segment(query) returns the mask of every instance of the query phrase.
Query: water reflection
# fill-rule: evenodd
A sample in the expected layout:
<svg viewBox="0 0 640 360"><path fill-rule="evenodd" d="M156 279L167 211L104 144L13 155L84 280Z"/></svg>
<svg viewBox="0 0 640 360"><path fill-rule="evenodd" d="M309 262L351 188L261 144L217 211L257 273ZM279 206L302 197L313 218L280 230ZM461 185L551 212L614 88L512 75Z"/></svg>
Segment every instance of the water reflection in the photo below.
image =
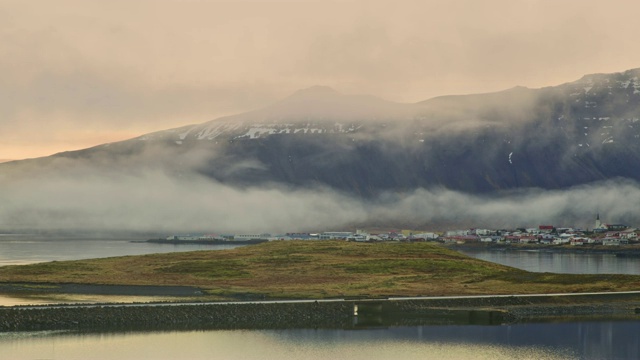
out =
<svg viewBox="0 0 640 360"><path fill-rule="evenodd" d="M228 331L206 332L136 334L69 335L51 334L44 336L37 334L27 337L11 337L5 341L0 336L0 350L5 357L18 360L38 358L57 359L138 359L142 358L157 359L360 359L520 359L567 359L575 356L567 349L554 349L543 346L523 347L514 347L492 344L454 343L405 340L386 337L380 330L361 332L327 331L318 330L301 333L297 331L264 332L250 331L234 332Z"/></svg>
<svg viewBox="0 0 640 360"><path fill-rule="evenodd" d="M138 359L142 358L167 359L389 359L591 359L639 358L640 354L637 334L640 329L640 321L622 322L593 322L526 324L503 326L420 326L349 330L306 329L288 330L232 331L191 331L179 332L82 334L51 332L0 334L0 352L4 358L17 359L45 358L50 359Z"/></svg>
<svg viewBox="0 0 640 360"><path fill-rule="evenodd" d="M570 253L542 251L498 250L491 250L463 249L461 252L472 257L534 272L545 272L575 274L623 274L640 275L640 258L626 257L618 257L613 254L591 253Z"/></svg>
<svg viewBox="0 0 640 360"><path fill-rule="evenodd" d="M136 255L203 250L216 250L231 249L242 245L209 245L187 244L181 245L149 243L142 241L133 241L129 239L58 239L40 238L29 236L2 236L0 240L0 266L9 265L19 265L49 261L77 260L81 259Z"/></svg>
<svg viewBox="0 0 640 360"><path fill-rule="evenodd" d="M149 243L137 239L83 239L49 238L32 235L0 235L0 266L29 264L50 261L77 260L81 259L162 253L204 250L218 250L231 249L242 245L211 245L187 244L181 245ZM66 296L61 295L35 296L29 296L22 294L0 294L0 306L7 306L33 304L50 304L74 302L142 302L176 300L175 298L159 297L152 297L80 295Z"/></svg>

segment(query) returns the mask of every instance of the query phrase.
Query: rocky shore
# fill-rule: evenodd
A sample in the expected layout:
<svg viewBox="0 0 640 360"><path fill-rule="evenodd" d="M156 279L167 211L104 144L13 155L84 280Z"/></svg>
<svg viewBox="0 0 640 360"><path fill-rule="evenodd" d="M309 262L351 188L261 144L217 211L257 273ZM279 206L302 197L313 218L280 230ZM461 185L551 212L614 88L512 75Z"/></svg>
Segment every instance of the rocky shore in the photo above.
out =
<svg viewBox="0 0 640 360"><path fill-rule="evenodd" d="M353 311L353 304L332 302L333 303L310 303L288 304L279 303L267 304L216 304L161 306L146 305L142 306L101 306L89 307L67 306L49 306L24 308L18 307L0 308L0 332L17 331L62 330L84 330L88 331L121 330L205 329L238 329L319 328L330 328L341 327L350 322Z"/></svg>
<svg viewBox="0 0 640 360"><path fill-rule="evenodd" d="M200 304L157 304L74 306L0 307L0 332L51 330L96 331L202 329L273 329L296 328L350 328L362 326L399 326L457 324L498 325L507 323L596 319L640 319L640 294L616 294L611 295L507 297L462 298L458 299L380 300L351 300L334 302L279 303ZM357 315L353 314L357 307Z"/></svg>
<svg viewBox="0 0 640 360"><path fill-rule="evenodd" d="M640 294L613 294L563 296L499 297L428 300L397 302L398 311L415 314L427 314L435 309L454 311L468 310L471 315L478 315L478 311L493 312L494 319L487 324L496 324L496 320L502 323L537 322L546 321L563 321L593 319L618 319L635 320L640 319ZM480 317L480 321L488 321Z"/></svg>

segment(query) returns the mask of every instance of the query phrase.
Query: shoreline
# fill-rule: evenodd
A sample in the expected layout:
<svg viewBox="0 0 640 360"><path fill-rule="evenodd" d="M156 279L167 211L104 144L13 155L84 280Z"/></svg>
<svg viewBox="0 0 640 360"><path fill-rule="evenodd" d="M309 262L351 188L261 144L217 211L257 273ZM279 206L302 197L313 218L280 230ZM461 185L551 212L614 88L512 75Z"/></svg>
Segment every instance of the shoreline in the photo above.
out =
<svg viewBox="0 0 640 360"><path fill-rule="evenodd" d="M215 239L207 240L178 240L156 239L147 239L149 240L135 241L131 242L142 242L160 244L183 245L195 245L199 244L204 245L248 245L264 243L270 241L266 239L233 240L213 240Z"/></svg>
<svg viewBox="0 0 640 360"><path fill-rule="evenodd" d="M199 296L203 294L203 289L192 286L141 285L111 285L89 284L65 283L45 283L23 282L17 282L15 283L0 283L0 294L20 294L31 295L64 294L103 295L128 296L164 296L187 297Z"/></svg>
<svg viewBox="0 0 640 360"><path fill-rule="evenodd" d="M588 294L565 297L554 295L485 297L450 299L351 299L340 301L310 301L302 303L268 302L210 303L195 303L181 304L177 302L159 303L71 305L73 304L0 307L0 332L55 330L80 331L127 331L245 329L325 328L348 329L387 326L450 325L476 325L493 326L525 323L561 321L640 320L640 294Z"/></svg>
<svg viewBox="0 0 640 360"><path fill-rule="evenodd" d="M233 329L312 327L399 326L406 324L467 324L492 325L555 320L616 319L639 320L640 314L640 276L622 275L583 275L535 273L481 261L454 251L457 247L431 244L361 244L335 241L331 242L272 242L254 247L242 247L224 252L207 251L60 262L2 268L5 281L0 282L0 293L25 297L58 298L58 305L0 307L0 331L56 330L99 331L106 329L125 329L155 330L175 327L189 329L208 328ZM88 301L72 294L98 294ZM520 250L532 247L510 246L510 249ZM139 296L118 299L117 295Z"/></svg>
<svg viewBox="0 0 640 360"><path fill-rule="evenodd" d="M499 244L493 243L489 244L481 243L466 243L462 244L452 243L447 244L442 244L442 246L456 251L465 250L511 251L534 251L554 253L599 254L609 254L622 257L640 257L640 246L636 245L614 246L608 246L589 244L580 246L562 245L518 244Z"/></svg>

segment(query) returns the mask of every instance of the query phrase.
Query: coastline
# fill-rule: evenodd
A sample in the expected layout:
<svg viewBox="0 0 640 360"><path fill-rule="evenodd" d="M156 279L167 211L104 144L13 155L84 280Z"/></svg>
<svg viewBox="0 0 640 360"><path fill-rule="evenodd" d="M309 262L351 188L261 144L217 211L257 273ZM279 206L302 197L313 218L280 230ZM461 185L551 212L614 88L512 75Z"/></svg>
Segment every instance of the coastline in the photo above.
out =
<svg viewBox="0 0 640 360"><path fill-rule="evenodd" d="M83 331L189 329L226 329L297 328L450 324L498 325L522 322L606 320L618 319L635 320L640 319L640 277L628 275L585 275L533 273L475 259L452 250L457 248L424 243L408 244L362 244L335 241L331 242L272 242L252 247L241 247L224 252L206 251L56 262L4 268L0 292L35 298L58 297L57 305L17 306L0 307L0 331L25 331L48 330ZM100 294L89 302L59 294ZM140 296L137 300L106 300L114 295ZM509 249L526 250L532 247L509 246ZM283 285L284 276L290 281Z"/></svg>
<svg viewBox="0 0 640 360"><path fill-rule="evenodd" d="M636 245L614 246L608 246L589 244L580 246L562 245L521 244L474 243L469 242L460 244L454 243L443 244L442 246L456 251L465 250L512 251L534 251L556 253L568 253L585 254L589 253L600 254L609 254L624 257L640 257L640 246Z"/></svg>
<svg viewBox="0 0 640 360"><path fill-rule="evenodd" d="M219 240L215 239L205 240L178 240L156 239L149 239L144 241L138 241L141 242L154 243L158 244L187 245L195 245L199 244L206 245L248 245L264 243L270 241L266 239L259 239L237 240Z"/></svg>
<svg viewBox="0 0 640 360"><path fill-rule="evenodd" d="M452 299L362 299L326 301L310 301L302 303L267 302L213 303L173 303L69 305L0 307L0 332L55 330L100 332L107 331L134 331L224 329L336 328L344 329L389 326L442 325L478 325L491 326L537 322L617 320L640 320L640 294L571 295L571 299L555 295L529 296L483 297Z"/></svg>

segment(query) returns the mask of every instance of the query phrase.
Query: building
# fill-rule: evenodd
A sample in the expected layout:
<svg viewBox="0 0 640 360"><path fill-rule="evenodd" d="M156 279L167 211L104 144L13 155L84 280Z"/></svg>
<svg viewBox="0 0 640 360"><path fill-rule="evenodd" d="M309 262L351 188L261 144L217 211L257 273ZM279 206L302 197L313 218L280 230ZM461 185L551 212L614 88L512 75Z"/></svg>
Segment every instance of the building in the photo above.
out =
<svg viewBox="0 0 640 360"><path fill-rule="evenodd" d="M554 226L552 225L539 225L538 230L539 228L539 233L549 233L553 232L554 228Z"/></svg>
<svg viewBox="0 0 640 360"><path fill-rule="evenodd" d="M445 235L448 236L465 236L469 234L468 230L448 230Z"/></svg>
<svg viewBox="0 0 640 360"><path fill-rule="evenodd" d="M264 239L269 239L271 236L271 234L265 233L263 234L238 234L234 235L234 240L245 240Z"/></svg>
<svg viewBox="0 0 640 360"><path fill-rule="evenodd" d="M199 240L200 236L194 235L171 235L166 238L166 240L174 241L177 240L185 241L186 240L188 241Z"/></svg>
<svg viewBox="0 0 640 360"><path fill-rule="evenodd" d="M319 235L319 239L322 240L327 240L338 239L345 240L348 238L353 236L353 232L324 232Z"/></svg>
<svg viewBox="0 0 640 360"><path fill-rule="evenodd" d="M429 232L422 232L424 233L420 233L412 235L410 239L414 239L435 240L439 238L439 235L435 233Z"/></svg>
<svg viewBox="0 0 640 360"><path fill-rule="evenodd" d="M602 245L607 246L619 246L621 243L619 238L604 238L602 241Z"/></svg>
<svg viewBox="0 0 640 360"><path fill-rule="evenodd" d="M474 234L480 236L488 236L493 234L494 232L488 229L475 229Z"/></svg>
<svg viewBox="0 0 640 360"><path fill-rule="evenodd" d="M621 224L606 224L606 230L611 231L619 231L624 230L628 228L628 226Z"/></svg>

